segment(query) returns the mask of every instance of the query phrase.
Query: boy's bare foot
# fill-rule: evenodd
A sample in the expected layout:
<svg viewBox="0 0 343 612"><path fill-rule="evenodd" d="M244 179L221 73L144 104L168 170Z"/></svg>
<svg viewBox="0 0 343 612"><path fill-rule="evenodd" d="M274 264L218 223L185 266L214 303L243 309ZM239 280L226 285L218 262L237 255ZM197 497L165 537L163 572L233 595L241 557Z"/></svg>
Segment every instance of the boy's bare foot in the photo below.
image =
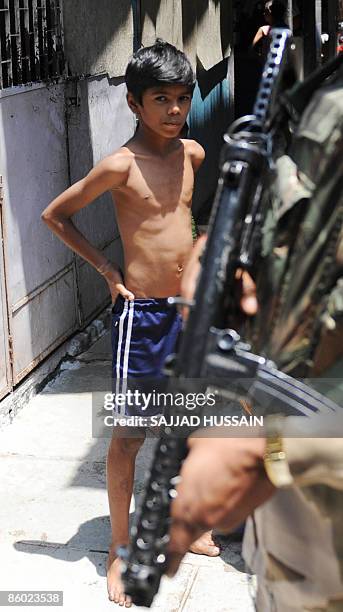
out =
<svg viewBox="0 0 343 612"><path fill-rule="evenodd" d="M123 590L123 586L120 575L120 570L121 560L116 554L114 550L110 549L109 552L107 562L107 583L108 595L109 599L115 603L119 604L120 606L131 607L132 603L131 598L125 594Z"/></svg>
<svg viewBox="0 0 343 612"><path fill-rule="evenodd" d="M212 531L204 533L201 537L191 544L189 550L194 553L214 557L218 556L220 553L220 549L215 543L212 536Z"/></svg>

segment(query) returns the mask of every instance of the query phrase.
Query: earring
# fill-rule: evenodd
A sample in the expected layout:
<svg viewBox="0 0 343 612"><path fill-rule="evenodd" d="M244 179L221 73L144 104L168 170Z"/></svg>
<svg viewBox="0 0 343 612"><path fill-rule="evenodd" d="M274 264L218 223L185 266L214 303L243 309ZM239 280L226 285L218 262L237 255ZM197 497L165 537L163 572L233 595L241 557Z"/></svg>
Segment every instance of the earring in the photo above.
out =
<svg viewBox="0 0 343 612"><path fill-rule="evenodd" d="M137 114L135 112L135 133L136 133L139 127L139 118Z"/></svg>

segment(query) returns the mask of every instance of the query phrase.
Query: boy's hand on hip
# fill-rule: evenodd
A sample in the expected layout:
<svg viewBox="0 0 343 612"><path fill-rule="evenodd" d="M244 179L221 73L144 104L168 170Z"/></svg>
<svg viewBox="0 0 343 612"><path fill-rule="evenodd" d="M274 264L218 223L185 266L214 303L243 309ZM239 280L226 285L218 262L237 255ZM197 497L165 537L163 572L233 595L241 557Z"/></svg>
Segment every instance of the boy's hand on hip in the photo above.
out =
<svg viewBox="0 0 343 612"><path fill-rule="evenodd" d="M119 294L130 301L134 300L134 294L126 288L122 281L123 281L120 271L110 262L108 262L104 270L100 272L104 277L108 284L111 295L112 300L112 304L114 304Z"/></svg>
<svg viewBox="0 0 343 612"><path fill-rule="evenodd" d="M130 291L121 283L117 283L115 286L114 291L109 283L112 299L112 300L113 305L115 301L119 294L130 301L134 300L134 294Z"/></svg>

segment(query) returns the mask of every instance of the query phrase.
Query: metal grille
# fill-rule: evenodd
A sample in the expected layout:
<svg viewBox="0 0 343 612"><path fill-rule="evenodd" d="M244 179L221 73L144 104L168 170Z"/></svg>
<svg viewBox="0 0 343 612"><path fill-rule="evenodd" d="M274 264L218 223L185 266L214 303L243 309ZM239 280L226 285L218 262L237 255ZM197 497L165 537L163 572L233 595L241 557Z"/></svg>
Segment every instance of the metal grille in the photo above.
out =
<svg viewBox="0 0 343 612"><path fill-rule="evenodd" d="M6 88L31 82L53 79L64 73L61 9L61 0L0 0L0 88Z"/></svg>

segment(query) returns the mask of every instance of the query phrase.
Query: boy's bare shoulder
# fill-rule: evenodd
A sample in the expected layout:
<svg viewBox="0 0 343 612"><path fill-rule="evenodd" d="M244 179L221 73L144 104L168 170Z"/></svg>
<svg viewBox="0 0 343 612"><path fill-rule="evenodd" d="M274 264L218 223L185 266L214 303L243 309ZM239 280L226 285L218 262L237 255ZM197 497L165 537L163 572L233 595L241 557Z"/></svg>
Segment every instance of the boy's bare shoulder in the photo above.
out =
<svg viewBox="0 0 343 612"><path fill-rule="evenodd" d="M204 149L197 141L189 139L183 139L182 141L186 152L188 153L191 159L193 166L194 170L196 171L203 161L205 157L205 153Z"/></svg>
<svg viewBox="0 0 343 612"><path fill-rule="evenodd" d="M129 171L133 160L135 156L133 152L128 148L126 146L122 146L117 150L106 157L101 162L108 167L108 169L118 173L124 173Z"/></svg>
<svg viewBox="0 0 343 612"><path fill-rule="evenodd" d="M126 184L129 176L132 162L134 158L134 154L124 146L108 155L100 161L87 177L90 180L97 181L97 183L102 185L104 190L110 190L117 189Z"/></svg>
<svg viewBox="0 0 343 612"><path fill-rule="evenodd" d="M182 141L186 151L189 152L190 155L204 159L205 155L205 153L204 149L197 141L190 139L182 139Z"/></svg>

